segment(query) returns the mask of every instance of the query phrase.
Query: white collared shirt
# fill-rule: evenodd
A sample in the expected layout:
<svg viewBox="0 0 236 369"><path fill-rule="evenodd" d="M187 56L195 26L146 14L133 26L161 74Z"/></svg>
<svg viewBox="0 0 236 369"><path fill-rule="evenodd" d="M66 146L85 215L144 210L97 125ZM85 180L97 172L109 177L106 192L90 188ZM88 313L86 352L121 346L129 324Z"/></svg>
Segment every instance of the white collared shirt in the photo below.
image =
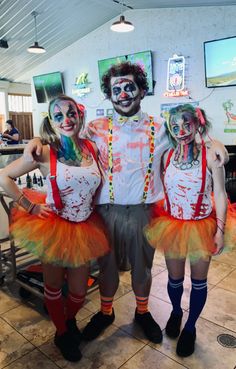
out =
<svg viewBox="0 0 236 369"><path fill-rule="evenodd" d="M114 199L114 204L129 205L139 204L143 202L143 194L145 177L149 162L150 147L149 146L150 124L149 116L140 110L135 116L135 122L132 117L125 122L119 123L119 114L115 113L113 117L113 134L112 141L113 163L113 177ZM97 203L100 204L110 203L109 192L108 167L108 117L102 117L89 123L88 127L88 131L91 138L96 143L99 150L105 174L105 180L97 198ZM163 197L163 191L160 176L160 167L162 155L169 147L169 142L163 125L155 123L155 145L153 165L147 197L145 203L153 203ZM140 118L136 122L136 116Z"/></svg>

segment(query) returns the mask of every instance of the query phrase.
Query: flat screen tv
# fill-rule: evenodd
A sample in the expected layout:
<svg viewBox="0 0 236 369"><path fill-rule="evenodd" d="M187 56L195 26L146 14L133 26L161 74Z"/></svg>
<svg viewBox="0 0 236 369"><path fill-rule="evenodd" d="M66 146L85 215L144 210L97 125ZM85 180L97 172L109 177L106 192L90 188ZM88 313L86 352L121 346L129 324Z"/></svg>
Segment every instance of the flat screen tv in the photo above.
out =
<svg viewBox="0 0 236 369"><path fill-rule="evenodd" d="M236 36L232 37L225 38L209 41L204 42L204 51L205 71L205 75L206 87L213 88L217 87L221 87L236 86Z"/></svg>
<svg viewBox="0 0 236 369"><path fill-rule="evenodd" d="M147 73L147 77L149 89L147 95L153 95L154 93L154 86L152 68L152 56L151 51L143 51L141 52L136 52L138 53L124 55L110 58L101 60L98 61L98 66L99 74L100 86L102 81L102 77L104 74L112 65L121 63L125 61L130 61L131 63L135 63L141 66L146 73Z"/></svg>
<svg viewBox="0 0 236 369"><path fill-rule="evenodd" d="M64 93L64 89L63 85L62 74L59 72L52 72L54 73L42 74L44 75L33 76L33 81L35 89L38 104L39 103L45 103L58 96L59 95Z"/></svg>

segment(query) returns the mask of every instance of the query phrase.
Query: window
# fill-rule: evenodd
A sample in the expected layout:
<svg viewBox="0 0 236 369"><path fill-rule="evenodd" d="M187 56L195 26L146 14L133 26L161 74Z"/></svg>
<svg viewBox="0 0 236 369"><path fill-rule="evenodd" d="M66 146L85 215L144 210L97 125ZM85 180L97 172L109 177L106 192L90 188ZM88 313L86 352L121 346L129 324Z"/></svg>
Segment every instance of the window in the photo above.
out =
<svg viewBox="0 0 236 369"><path fill-rule="evenodd" d="M8 99L9 111L14 112L32 112L32 98L31 96L15 95L8 94Z"/></svg>

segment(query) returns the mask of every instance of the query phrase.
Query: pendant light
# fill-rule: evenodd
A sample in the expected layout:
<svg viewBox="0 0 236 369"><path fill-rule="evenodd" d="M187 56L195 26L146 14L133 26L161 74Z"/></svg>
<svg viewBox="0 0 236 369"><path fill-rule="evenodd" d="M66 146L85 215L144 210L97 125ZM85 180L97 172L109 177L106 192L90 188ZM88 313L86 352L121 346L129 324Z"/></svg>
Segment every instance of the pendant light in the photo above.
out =
<svg viewBox="0 0 236 369"><path fill-rule="evenodd" d="M47 51L41 46L39 46L37 39L37 25L36 18L38 14L36 11L34 11L30 14L34 17L35 33L35 40L34 44L27 49L28 52L38 54L44 53Z"/></svg>
<svg viewBox="0 0 236 369"><path fill-rule="evenodd" d="M123 14L124 5L124 1L122 1L121 6L122 7L121 10L122 10L121 13L120 18L119 20L114 22L111 26L110 29L115 32L129 32L134 30L134 25L130 22L126 20L124 15Z"/></svg>

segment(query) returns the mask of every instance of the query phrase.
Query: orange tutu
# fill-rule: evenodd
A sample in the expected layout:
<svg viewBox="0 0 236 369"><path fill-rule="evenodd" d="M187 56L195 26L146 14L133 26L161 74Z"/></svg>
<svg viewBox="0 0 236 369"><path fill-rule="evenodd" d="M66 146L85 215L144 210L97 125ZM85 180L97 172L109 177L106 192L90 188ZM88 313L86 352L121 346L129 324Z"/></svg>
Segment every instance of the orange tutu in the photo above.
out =
<svg viewBox="0 0 236 369"><path fill-rule="evenodd" d="M65 267L77 267L91 260L104 255L110 250L107 237L106 238L105 228L100 216L93 212L89 218L85 221L77 223L68 221L51 212L47 218L41 218L35 215L31 215L18 206L12 209L10 231L13 236L17 241L20 247L26 248L29 252L34 254L43 262ZM38 192L34 190L27 190L26 194L29 199L35 203L45 204L46 194Z"/></svg>
<svg viewBox="0 0 236 369"><path fill-rule="evenodd" d="M199 220L183 220L177 219L168 214L164 209L164 199L156 204L153 213L153 217L149 225L145 227L144 231L148 241L152 247L162 250L168 258L182 259L188 256L191 262L195 262L201 258L207 259L215 252L214 236L216 232L216 217L214 211L209 217ZM229 205L228 209L224 240L224 252L231 250L235 246L236 240L236 204L232 205Z"/></svg>

